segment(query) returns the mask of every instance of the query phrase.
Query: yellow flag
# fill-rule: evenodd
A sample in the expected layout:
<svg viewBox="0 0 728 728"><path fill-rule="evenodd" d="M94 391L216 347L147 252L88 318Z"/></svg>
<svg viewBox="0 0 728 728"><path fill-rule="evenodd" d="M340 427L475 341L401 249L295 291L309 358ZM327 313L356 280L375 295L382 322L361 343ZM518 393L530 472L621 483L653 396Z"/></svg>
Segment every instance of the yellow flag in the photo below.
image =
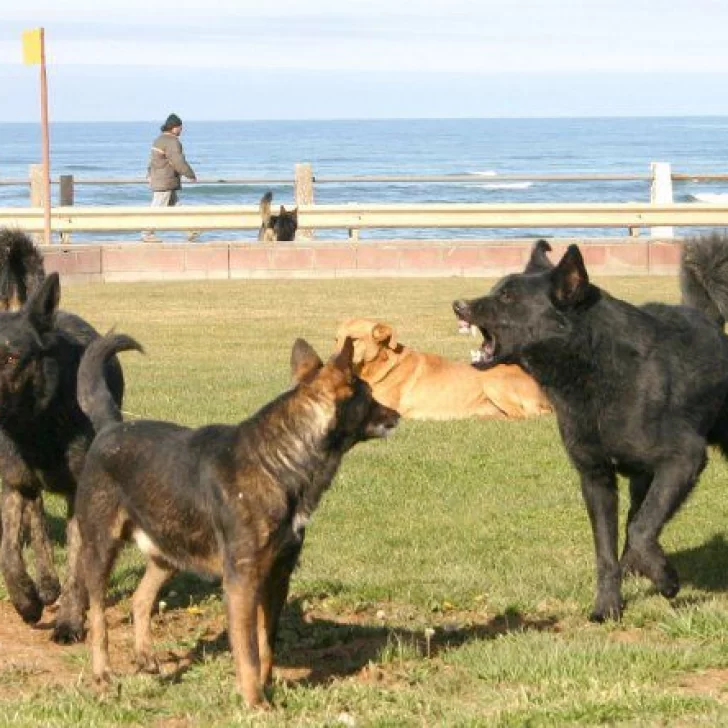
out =
<svg viewBox="0 0 728 728"><path fill-rule="evenodd" d="M23 63L26 65L35 65L41 63L43 36L43 32L41 28L37 28L28 31L24 31L22 35L23 57Z"/></svg>

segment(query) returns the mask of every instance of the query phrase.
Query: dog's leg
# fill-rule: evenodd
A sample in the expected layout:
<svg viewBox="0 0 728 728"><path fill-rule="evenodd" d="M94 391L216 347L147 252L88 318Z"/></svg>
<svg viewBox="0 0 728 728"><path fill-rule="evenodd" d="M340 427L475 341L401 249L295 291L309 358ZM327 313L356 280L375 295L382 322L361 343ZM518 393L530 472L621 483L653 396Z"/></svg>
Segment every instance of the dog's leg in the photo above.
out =
<svg viewBox="0 0 728 728"><path fill-rule="evenodd" d="M67 576L64 584L56 617L56 623L52 636L54 642L65 644L82 641L84 634L84 622L88 599L82 573L80 556L81 548L81 539L77 517L73 513L72 498L69 497L69 520L67 526L67 547L68 557Z"/></svg>
<svg viewBox="0 0 728 728"><path fill-rule="evenodd" d="M634 517L628 529L629 550L624 554L624 562L631 564L651 580L659 592L667 598L673 598L679 592L680 586L677 572L669 562L658 540L664 526L682 505L694 486L706 462L704 443L702 449L691 453L682 452L680 457L664 463L656 469L654 479L645 497L641 507Z"/></svg>
<svg viewBox="0 0 728 728"><path fill-rule="evenodd" d="M267 704L260 679L260 661L258 647L258 628L257 624L260 586L262 580L256 564L234 573L231 567L227 567L224 579L224 588L227 600L228 622L228 632L236 670L237 686L249 707L263 706Z"/></svg>
<svg viewBox="0 0 728 728"><path fill-rule="evenodd" d="M161 559L151 557L148 561L144 575L133 597L133 610L135 653L135 660L138 670L153 673L159 672L159 664L152 652L151 621L152 612L159 591L162 587L176 572L175 568Z"/></svg>
<svg viewBox="0 0 728 728"><path fill-rule="evenodd" d="M20 491L3 482L1 512L2 510L2 539L0 545L0 565L10 600L24 621L28 623L36 623L42 615L43 605L35 586L26 569L22 555L22 529L24 508L32 504Z"/></svg>
<svg viewBox="0 0 728 728"><path fill-rule="evenodd" d="M37 589L40 600L46 605L53 604L58 598L61 592L61 586L55 568L53 557L53 548L48 531L42 496L38 495L35 499L27 500L25 506L30 532L30 538L35 558Z"/></svg>
<svg viewBox="0 0 728 728"><path fill-rule="evenodd" d="M640 509L652 482L652 474L632 475L629 480L630 498L630 505L627 518L625 543L620 563L623 576L627 574L640 574L639 565L632 559L629 538L629 528Z"/></svg>
<svg viewBox="0 0 728 728"><path fill-rule="evenodd" d="M284 550L278 557L262 590L258 627L258 639L261 674L261 683L265 687L271 683L276 637L281 613L287 599L291 576L296 566L303 543L303 532L301 540Z"/></svg>
<svg viewBox="0 0 728 728"><path fill-rule="evenodd" d="M83 542L81 556L83 574L89 601L89 636L93 677L95 682L101 686L110 682L111 674L109 662L107 626L105 616L105 597L108 580L120 543L111 539L114 538L98 532L94 535L100 538L88 538L86 533L82 530Z"/></svg>
<svg viewBox="0 0 728 728"><path fill-rule="evenodd" d="M621 572L617 556L618 520L618 494L615 475L613 471L605 469L601 470L592 469L588 471L581 471L581 484L583 496L591 523L596 553L597 587L595 606L589 619L600 622L610 619L619 619L622 611L621 594Z"/></svg>

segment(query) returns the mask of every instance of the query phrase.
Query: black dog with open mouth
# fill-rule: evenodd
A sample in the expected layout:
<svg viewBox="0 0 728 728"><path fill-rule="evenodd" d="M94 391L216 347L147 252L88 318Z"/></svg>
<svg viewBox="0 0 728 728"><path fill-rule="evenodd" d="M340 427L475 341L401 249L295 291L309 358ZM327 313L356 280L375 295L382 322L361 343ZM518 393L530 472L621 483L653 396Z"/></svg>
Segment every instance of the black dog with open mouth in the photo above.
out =
<svg viewBox="0 0 728 728"><path fill-rule="evenodd" d="M716 444L728 455L728 338L702 312L689 307L653 303L638 307L614 297L591 283L579 248L572 244L555 267L547 258L545 245L539 242L525 271L499 280L490 294L474 300L453 302L456 316L477 327L484 337L483 356L489 363L517 363L540 384L555 408L563 443L580 476L582 491L592 525L597 561L597 596L592 618L598 621L622 615L621 582L623 572L632 571L646 575L666 598L674 597L679 591L679 577L658 543L661 531L689 495L705 465L707 444ZM628 515L626 542L620 563L618 556L618 474L629 478L631 503Z"/></svg>

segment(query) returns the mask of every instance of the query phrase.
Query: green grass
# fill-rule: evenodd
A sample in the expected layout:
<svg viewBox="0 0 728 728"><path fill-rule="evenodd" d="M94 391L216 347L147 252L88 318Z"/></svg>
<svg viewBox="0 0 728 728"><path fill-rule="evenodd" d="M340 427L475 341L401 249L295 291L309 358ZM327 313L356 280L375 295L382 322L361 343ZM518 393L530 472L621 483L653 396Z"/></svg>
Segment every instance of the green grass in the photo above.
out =
<svg viewBox="0 0 728 728"><path fill-rule="evenodd" d="M663 542L682 575L683 590L673 605L656 595L645 580L626 581L627 611L621 624L593 625L586 621L595 588L592 538L575 474L565 458L553 417L523 422L404 422L389 441L362 444L351 453L313 520L281 629L273 712L264 715L247 711L235 694L232 662L221 629L223 609L218 589L191 576L176 578L163 596L167 608L155 628L156 647L194 658L189 666L166 678L131 675L112 642L112 661L124 674L110 693L99 698L89 687L86 647L56 650L79 680L45 690L34 671L0 662L0 725L220 725L490 726L633 725L712 725L728 723L728 570L726 465L714 455L693 497L664 532ZM457 334L450 301L486 291L489 281L443 279L114 284L67 287L62 305L85 316L101 331L113 326L140 339L148 355L124 354L127 415L169 419L190 425L241 419L288 386L290 349L295 337L304 336L323 356L331 351L338 322L351 315L375 316L394 324L403 343L464 360L474 341ZM609 291L633 301L678 299L677 282L670 278L602 280ZM130 611L129 597L139 577L141 560L130 548L119 563L111 589L122 617ZM123 623L116 631L128 643L131 627ZM61 504L50 498L49 509L59 517Z"/></svg>

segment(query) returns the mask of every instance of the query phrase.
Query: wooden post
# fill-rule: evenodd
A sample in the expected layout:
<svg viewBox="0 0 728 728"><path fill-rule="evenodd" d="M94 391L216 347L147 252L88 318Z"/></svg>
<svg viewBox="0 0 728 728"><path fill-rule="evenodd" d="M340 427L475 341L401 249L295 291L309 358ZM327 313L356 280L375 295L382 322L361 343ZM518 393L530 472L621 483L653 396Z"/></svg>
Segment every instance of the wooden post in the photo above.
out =
<svg viewBox="0 0 728 728"><path fill-rule="evenodd" d="M670 163L651 162L651 170L652 178L650 200L653 203L673 203L673 192L671 167ZM670 226L651 227L650 233L651 237L674 238L674 229Z"/></svg>
<svg viewBox="0 0 728 728"><path fill-rule="evenodd" d="M42 164L32 164L29 168L29 183L30 207L42 208L44 204L44 170ZM43 236L34 232L31 236L37 244L43 244Z"/></svg>
<svg viewBox="0 0 728 728"><path fill-rule="evenodd" d="M43 164L31 164L29 170L30 202L30 207L43 207L44 195L44 187Z"/></svg>
<svg viewBox="0 0 728 728"><path fill-rule="evenodd" d="M298 163L295 165L294 186L294 197L296 206L307 205L314 205L314 188L313 186L314 180L311 163ZM298 228L295 239L309 240L313 238L315 232L311 229L304 229Z"/></svg>
<svg viewBox="0 0 728 728"><path fill-rule="evenodd" d="M59 180L59 206L73 206L74 202L74 179L73 175L60 175ZM62 244L66 244L70 243L70 232L60 232L60 240Z"/></svg>

